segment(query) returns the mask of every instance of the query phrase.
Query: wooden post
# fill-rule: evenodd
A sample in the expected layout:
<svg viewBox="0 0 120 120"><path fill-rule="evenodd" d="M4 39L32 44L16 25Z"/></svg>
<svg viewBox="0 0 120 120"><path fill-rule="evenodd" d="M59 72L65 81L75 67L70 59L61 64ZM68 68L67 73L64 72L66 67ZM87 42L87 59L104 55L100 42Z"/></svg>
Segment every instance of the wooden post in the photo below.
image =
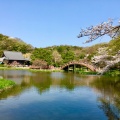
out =
<svg viewBox="0 0 120 120"><path fill-rule="evenodd" d="M68 66L68 73L69 71L69 64Z"/></svg>
<svg viewBox="0 0 120 120"><path fill-rule="evenodd" d="M74 63L73 68L73 72L75 72L76 66Z"/></svg>

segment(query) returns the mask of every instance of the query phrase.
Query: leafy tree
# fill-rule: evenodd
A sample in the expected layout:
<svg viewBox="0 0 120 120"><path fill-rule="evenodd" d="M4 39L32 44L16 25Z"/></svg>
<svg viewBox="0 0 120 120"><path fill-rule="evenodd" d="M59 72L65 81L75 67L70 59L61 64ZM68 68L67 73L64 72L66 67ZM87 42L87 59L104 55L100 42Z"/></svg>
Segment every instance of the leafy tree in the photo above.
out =
<svg viewBox="0 0 120 120"><path fill-rule="evenodd" d="M79 59L84 59L85 55L86 54L82 53L79 55Z"/></svg>
<svg viewBox="0 0 120 120"><path fill-rule="evenodd" d="M8 39L8 36L1 34L0 35L0 41L2 41Z"/></svg>
<svg viewBox="0 0 120 120"><path fill-rule="evenodd" d="M47 62L49 66L50 65L52 64L52 52L47 50L43 48L35 48L33 52L32 53L31 58L33 61L37 59L41 59Z"/></svg>
<svg viewBox="0 0 120 120"><path fill-rule="evenodd" d="M75 56L74 57L74 52L70 51L65 52L67 53L62 54L63 62L65 63L69 63L67 62L73 61Z"/></svg>
<svg viewBox="0 0 120 120"><path fill-rule="evenodd" d="M67 50L67 46L62 46L62 45L58 47L57 50L61 55L63 53Z"/></svg>
<svg viewBox="0 0 120 120"><path fill-rule="evenodd" d="M110 41L108 45L108 50L109 54L110 54L114 55L118 53L119 50L120 52L120 36L118 37L117 38Z"/></svg>
<svg viewBox="0 0 120 120"><path fill-rule="evenodd" d="M32 65L35 66L42 68L46 68L47 64L48 63L44 61L39 59L37 59L33 61Z"/></svg>
<svg viewBox="0 0 120 120"><path fill-rule="evenodd" d="M32 52L33 48L34 49L31 45L27 44L21 40L17 38L11 38L8 36L7 36L0 34L0 50L2 51L6 50L11 51L19 51L23 53L27 53Z"/></svg>

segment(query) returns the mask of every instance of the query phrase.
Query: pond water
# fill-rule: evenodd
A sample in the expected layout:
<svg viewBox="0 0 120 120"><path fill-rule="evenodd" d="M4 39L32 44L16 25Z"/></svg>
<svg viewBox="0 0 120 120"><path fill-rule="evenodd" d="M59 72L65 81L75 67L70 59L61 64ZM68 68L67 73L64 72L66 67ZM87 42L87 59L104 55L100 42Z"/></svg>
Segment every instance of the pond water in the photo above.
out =
<svg viewBox="0 0 120 120"><path fill-rule="evenodd" d="M82 76L78 74L59 72L31 72L24 70L0 70L0 76L3 76L5 78L10 79L16 82L16 86L11 89L4 91L0 94L0 120L56 120L109 120L119 120L120 118L120 78L118 77L92 76L93 75L86 76Z"/></svg>

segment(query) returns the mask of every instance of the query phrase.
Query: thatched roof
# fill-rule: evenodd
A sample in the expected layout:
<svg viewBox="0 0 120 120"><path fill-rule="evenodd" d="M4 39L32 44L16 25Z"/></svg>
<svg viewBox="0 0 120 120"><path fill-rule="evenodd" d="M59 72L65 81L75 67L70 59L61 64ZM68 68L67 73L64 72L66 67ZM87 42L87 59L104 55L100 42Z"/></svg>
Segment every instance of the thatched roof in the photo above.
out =
<svg viewBox="0 0 120 120"><path fill-rule="evenodd" d="M11 60L25 60L21 52L8 51L4 51L3 54L3 56L6 58L4 59Z"/></svg>

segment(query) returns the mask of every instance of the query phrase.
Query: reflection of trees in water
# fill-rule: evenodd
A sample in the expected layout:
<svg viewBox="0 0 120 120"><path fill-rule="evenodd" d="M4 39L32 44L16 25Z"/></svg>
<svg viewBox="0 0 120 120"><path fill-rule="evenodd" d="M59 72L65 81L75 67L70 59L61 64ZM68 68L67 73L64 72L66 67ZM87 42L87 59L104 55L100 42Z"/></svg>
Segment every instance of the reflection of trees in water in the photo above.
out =
<svg viewBox="0 0 120 120"><path fill-rule="evenodd" d="M120 120L120 114L119 116L120 111L119 108L115 107L114 104L111 103L112 101L106 99L100 98L99 100L101 101L101 105L99 106L101 110L102 109L108 118L108 120Z"/></svg>
<svg viewBox="0 0 120 120"><path fill-rule="evenodd" d="M7 77L5 78L10 79L11 77L11 81L13 79L14 82L15 80L16 84L14 87L4 91L1 93L0 94L0 99L6 98L12 96L16 96L20 95L23 91L25 91L31 87L32 86L31 79L31 74L29 72L22 70L24 71L20 70L14 70L10 72L10 70L8 71L7 69L7 73L5 70L4 74L5 72ZM10 78L9 77L10 75Z"/></svg>
<svg viewBox="0 0 120 120"><path fill-rule="evenodd" d="M99 100L101 104L100 103L100 107L99 105L100 109L102 109L108 118L108 120L120 120L120 78L108 78L107 80L107 77L102 77L99 79L94 80L91 84L92 88L93 86L97 92L101 93L101 95L98 100Z"/></svg>
<svg viewBox="0 0 120 120"><path fill-rule="evenodd" d="M119 120L120 118L120 94L119 90L120 86L120 79L118 78L112 78L96 76L80 76L79 74L65 73L51 73L37 72L39 73L34 73L31 75L24 75L21 77L21 75L18 75L18 78L21 78L20 82L21 81L22 81L21 83L13 87L13 88L3 92L0 95L0 99L6 98L10 96L17 96L21 94L23 92L32 87L34 87L39 91L37 92L41 94L49 90L51 86L52 87L57 86L57 87L64 88L71 91L72 90L74 90L74 88L82 86L89 86L95 89L95 91L101 93L101 94L98 100L100 101L100 109L102 109L108 118L110 120ZM17 77L15 78L17 79ZM109 79L106 79L107 78Z"/></svg>
<svg viewBox="0 0 120 120"><path fill-rule="evenodd" d="M28 85L23 84L19 85L15 85L14 87L4 91L0 93L0 99L1 99L13 96L18 96L19 95L24 91L30 88L30 86Z"/></svg>
<svg viewBox="0 0 120 120"><path fill-rule="evenodd" d="M11 79L12 80L17 84L21 84L22 81L27 78L31 76L32 74L32 73L26 70L0 70L0 75L4 77L3 78L7 79Z"/></svg>
<svg viewBox="0 0 120 120"><path fill-rule="evenodd" d="M50 89L49 89L52 83L52 80L51 80L49 75L50 73L48 73L47 76L46 73L42 73L42 74L40 73L40 74L37 74L31 77L32 83L33 86L35 86L40 94ZM41 74L41 75L40 75Z"/></svg>
<svg viewBox="0 0 120 120"><path fill-rule="evenodd" d="M65 88L69 90L73 90L75 88L75 84L74 79L71 78L67 80L65 79L61 80L60 85L61 88Z"/></svg>
<svg viewBox="0 0 120 120"><path fill-rule="evenodd" d="M18 83L18 80L22 82L18 84L11 89L8 90L1 93L0 95L0 99L9 97L10 96L15 96L20 95L20 94L28 89L32 88L30 87L35 87L38 91L38 93L42 94L42 93L47 91L51 88L50 87L58 86L56 87L64 88L68 90L74 90L75 87L83 86L88 85L89 81L90 81L95 77L89 76L81 76L77 74L67 73L47 73L41 72L28 74L27 72L27 76L24 72L23 76L21 72L20 74L19 71L17 71L18 75L16 75L15 76L17 76L16 79ZM13 73L13 79L14 77L15 79L14 74ZM57 79L57 75L59 76ZM8 73L10 74L9 71Z"/></svg>
<svg viewBox="0 0 120 120"><path fill-rule="evenodd" d="M65 73L49 73L40 72L36 73L31 73L30 75L26 74L28 75L24 74L21 78L21 73L17 76L22 79L19 81L23 81L21 83L8 90L1 93L0 94L0 99L6 98L10 96L17 96L21 94L23 92L32 87L35 87L38 91L39 94L41 94L49 90L51 86L52 87L57 86L57 87L64 88L70 91L77 87L84 86L89 86L95 89L96 92L101 93L99 99L98 99L100 102L100 109L102 109L108 118L108 120L119 120L120 118L120 78L116 78L100 76L80 76L79 74ZM15 78L17 79L17 77Z"/></svg>

